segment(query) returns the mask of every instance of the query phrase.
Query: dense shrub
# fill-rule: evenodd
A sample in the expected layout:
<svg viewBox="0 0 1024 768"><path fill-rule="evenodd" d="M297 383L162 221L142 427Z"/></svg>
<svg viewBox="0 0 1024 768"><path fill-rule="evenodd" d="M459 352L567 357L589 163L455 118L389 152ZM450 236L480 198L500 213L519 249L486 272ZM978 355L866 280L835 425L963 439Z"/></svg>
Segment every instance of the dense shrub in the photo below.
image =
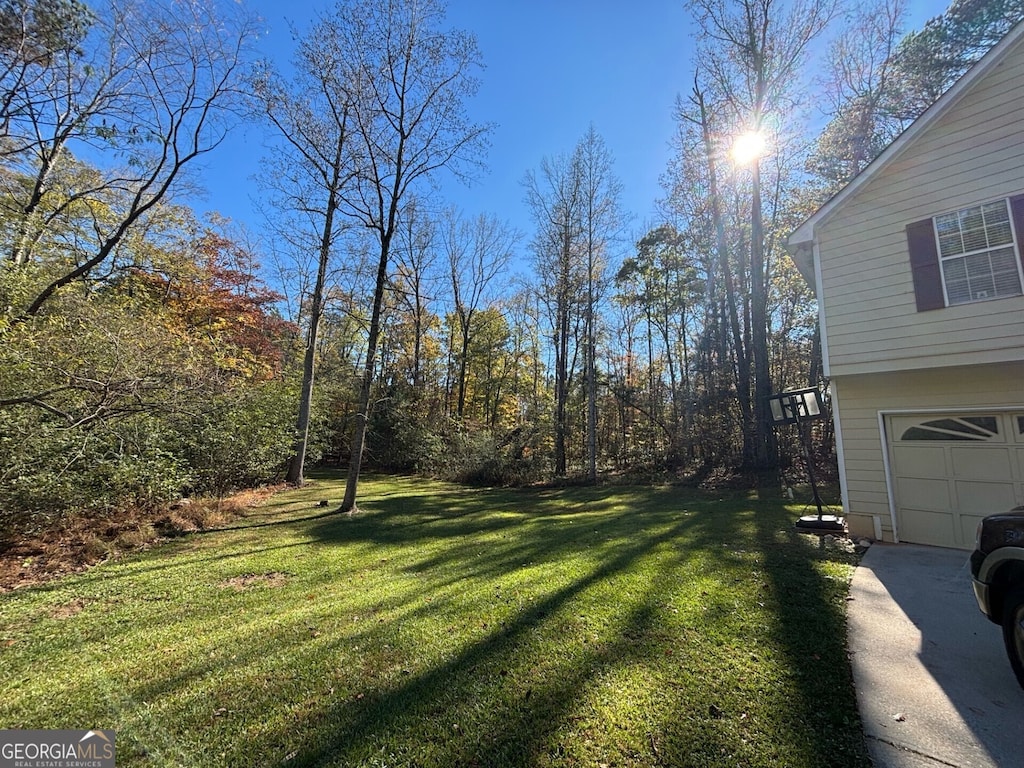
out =
<svg viewBox="0 0 1024 768"><path fill-rule="evenodd" d="M25 408L0 410L0 524L41 527L68 513L93 516L128 507L157 510L183 495L206 494L221 496L233 490L280 480L293 443L295 391L278 380L240 387L197 403L191 409L171 414L149 413L97 422L86 429L70 429L42 411Z"/></svg>
<svg viewBox="0 0 1024 768"><path fill-rule="evenodd" d="M0 507L5 525L18 524L41 527L70 511L91 516L127 506L155 508L177 497L189 480L189 470L163 446L166 431L157 420L142 416L97 424L88 430L69 429L51 419L41 418L39 412L9 409L0 412Z"/></svg>
<svg viewBox="0 0 1024 768"><path fill-rule="evenodd" d="M66 516L94 517L129 508L156 511L186 493L216 493L276 479L291 447L296 391L279 379L225 372L220 362L203 357L138 302L118 302L115 295L108 306L96 298L75 307L75 319L46 317L7 331L0 352L0 418L0 523L7 529L43 528ZM125 311L116 316L109 314L123 303Z"/></svg>
<svg viewBox="0 0 1024 768"><path fill-rule="evenodd" d="M221 496L232 490L282 480L294 443L295 410L298 397L295 388L275 380L236 389L213 397L198 406L195 414L182 414L175 418L178 445L176 450L182 463L189 468L192 480L187 490L190 494L210 494Z"/></svg>
<svg viewBox="0 0 1024 768"><path fill-rule="evenodd" d="M548 454L539 448L541 437L538 431L521 428L499 435L480 430L471 430L455 427L439 443L440 448L432 455L421 469L428 473L441 478L472 485L491 486L509 486L524 485L547 478L551 470Z"/></svg>
<svg viewBox="0 0 1024 768"><path fill-rule="evenodd" d="M396 387L391 389L372 411L367 431L365 457L366 464L376 469L401 472L419 471L431 462L431 457L442 448L442 441L416 397L415 393L405 388Z"/></svg>

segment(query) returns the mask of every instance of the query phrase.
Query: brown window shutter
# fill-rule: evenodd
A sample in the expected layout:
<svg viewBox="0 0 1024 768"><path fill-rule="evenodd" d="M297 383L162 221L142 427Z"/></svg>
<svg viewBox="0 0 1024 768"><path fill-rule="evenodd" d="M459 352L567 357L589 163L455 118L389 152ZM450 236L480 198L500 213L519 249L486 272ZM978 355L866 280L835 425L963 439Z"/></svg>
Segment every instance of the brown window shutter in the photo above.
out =
<svg viewBox="0 0 1024 768"><path fill-rule="evenodd" d="M1017 248L1018 258L1024 267L1024 244L1021 242L1024 237L1024 195L1018 195L1009 198L1011 216L1013 220Z"/></svg>
<svg viewBox="0 0 1024 768"><path fill-rule="evenodd" d="M945 302L932 218L908 224L906 230L913 280L918 311L932 310L945 307ZM1024 206L1024 196L1022 196L1022 206Z"/></svg>

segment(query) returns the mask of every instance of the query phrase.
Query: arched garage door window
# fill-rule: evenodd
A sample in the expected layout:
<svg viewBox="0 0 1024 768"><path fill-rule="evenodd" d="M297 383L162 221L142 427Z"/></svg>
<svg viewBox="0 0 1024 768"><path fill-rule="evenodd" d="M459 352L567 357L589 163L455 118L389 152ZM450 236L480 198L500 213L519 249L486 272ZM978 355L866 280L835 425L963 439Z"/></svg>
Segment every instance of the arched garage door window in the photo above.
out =
<svg viewBox="0 0 1024 768"><path fill-rule="evenodd" d="M987 441L999 438L1000 421L994 416L965 416L963 417L947 417L926 421L910 427L903 432L900 439L906 441Z"/></svg>

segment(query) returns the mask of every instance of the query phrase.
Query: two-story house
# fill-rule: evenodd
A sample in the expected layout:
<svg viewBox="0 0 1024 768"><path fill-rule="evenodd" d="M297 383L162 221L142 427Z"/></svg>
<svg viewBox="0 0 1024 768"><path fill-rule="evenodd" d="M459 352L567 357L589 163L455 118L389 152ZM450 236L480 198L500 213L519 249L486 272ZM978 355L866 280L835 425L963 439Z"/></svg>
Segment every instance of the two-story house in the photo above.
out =
<svg viewBox="0 0 1024 768"><path fill-rule="evenodd" d="M844 511L851 533L885 540L971 548L978 519L1024 503L1024 83L1024 24L1019 24L869 166L790 235L787 246L799 269L817 293L825 372L831 386Z"/></svg>

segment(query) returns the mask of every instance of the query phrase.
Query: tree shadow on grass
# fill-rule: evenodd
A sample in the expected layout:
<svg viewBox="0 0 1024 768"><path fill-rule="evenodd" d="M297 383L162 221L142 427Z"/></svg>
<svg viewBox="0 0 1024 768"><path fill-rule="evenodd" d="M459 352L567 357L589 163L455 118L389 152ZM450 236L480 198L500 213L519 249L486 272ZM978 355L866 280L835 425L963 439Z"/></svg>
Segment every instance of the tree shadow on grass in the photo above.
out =
<svg viewBox="0 0 1024 768"><path fill-rule="evenodd" d="M475 490L405 481L366 496L363 514L291 520L292 527L230 532L229 551L185 553L193 565L202 557L240 557L268 531L278 531L317 569L306 572L297 559L294 585L242 594L200 590L202 622L187 625L197 640L192 655L171 654L174 665L158 676L126 681L125 687L146 712L152 703L196 757L194 764L312 766L593 766L860 765L835 752L835 733L806 733L816 699L838 695L831 685L802 677L805 614L784 602L792 591L806 592L810 606L833 607L834 585L815 567L816 552L778 535L779 510L727 500L666 488L578 488L553 491ZM779 691L759 690L746 680L759 674L736 654L756 652L759 632L785 655L785 671L796 676ZM794 718L769 735L741 719L743 694L766 697ZM153 610L152 623L130 631L171 636L188 600L175 600L168 618ZM267 552L238 567L281 567L268 533ZM179 584L176 575L149 584L151 591ZM232 570L220 563L215 579ZM771 602L769 617L756 601ZM134 728L123 725L127 746Z"/></svg>
<svg viewBox="0 0 1024 768"><path fill-rule="evenodd" d="M324 727L319 730L331 736L301 747L288 765L369 765L378 756L383 764L446 766L529 766L542 754L558 755L557 731L565 724L581 690L611 668L641 660L646 646L638 641L657 625L660 607L652 604L647 594L640 595L620 622L621 630L588 646L576 646L560 659L536 659L532 654L533 634L551 632L549 621L588 590L628 570L653 551L686 535L699 537L697 516L670 524L659 535L636 539L599 566L529 606L442 665L436 666L404 684L331 707L323 713ZM535 557L553 557L558 548L540 536L496 557L486 572L514 566L529 549ZM502 679L519 679L532 678L532 685L503 686ZM407 739L412 731L423 734L423 741L412 745ZM457 535L457 529L446 528L440 535Z"/></svg>
<svg viewBox="0 0 1024 768"><path fill-rule="evenodd" d="M770 630L777 644L786 654L788 667L793 671L790 700L795 726L794 756L803 754L797 762L805 765L865 767L870 765L857 710L851 669L846 646L846 599L848 595L848 579L829 574L822 566L831 562L855 565L857 558L844 541L798 533L791 523L783 529L763 517L758 517L757 541L763 553L768 594L776 621Z"/></svg>
<svg viewBox="0 0 1024 768"><path fill-rule="evenodd" d="M483 489L468 492L463 488L441 486L417 493L375 499L365 505L366 513L322 519L308 531L320 547L358 543L416 554L405 559L404 571L417 574L445 573L450 579L491 578L526 567L563 561L566 557L581 554L617 562L622 552L645 546L645 530L679 524L694 526L699 513L712 511L716 502L688 499L685 507L677 505L678 489L620 488L583 488L539 494L533 491Z"/></svg>
<svg viewBox="0 0 1024 768"><path fill-rule="evenodd" d="M539 563L582 562L574 578L561 580L538 599L522 605L445 660L349 699L326 704L300 733L278 733L272 741L294 745L287 765L529 766L547 761L556 764L594 764L626 754L634 765L699 765L724 753L727 736L713 711L678 713L685 725L621 725L622 734L608 734L608 716L595 710L594 697L621 695L614 683L603 693L602 683L635 666L652 679L687 673L662 669L662 657L689 652L667 620L680 572L693 566L694 553L742 561L719 542L738 536L729 513L716 515L717 499L678 501L677 489L570 489L547 494L431 488L418 493L394 494L365 503L363 515L319 521L308 530L319 548L366 544L399 561L399 571L429 577L418 592L405 592L399 616L409 619L438 609L438 601L428 606L423 598L455 594L460 583L487 583ZM670 678L629 692L628 696L651 697L651 711L673 701L680 708L691 706ZM686 607L687 633L697 636L702 616L724 614L729 610L712 591L698 605ZM596 592L613 607L613 618L574 615ZM576 624L597 621L592 636L575 634ZM688 736L699 731L701 743L686 745ZM359 644L375 642L373 633L363 636ZM629 716L646 717L643 706Z"/></svg>

